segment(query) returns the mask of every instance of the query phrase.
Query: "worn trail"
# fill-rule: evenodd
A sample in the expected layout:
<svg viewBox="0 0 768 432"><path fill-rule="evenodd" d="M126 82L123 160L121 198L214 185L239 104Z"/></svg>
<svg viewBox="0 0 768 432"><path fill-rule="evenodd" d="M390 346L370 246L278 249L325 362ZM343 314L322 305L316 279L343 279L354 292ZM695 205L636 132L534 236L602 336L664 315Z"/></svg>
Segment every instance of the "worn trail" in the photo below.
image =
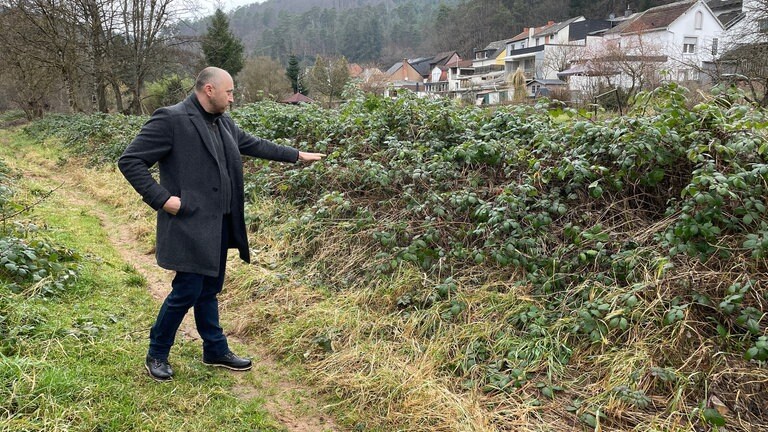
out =
<svg viewBox="0 0 768 432"><path fill-rule="evenodd" d="M327 432L344 431L328 416L320 411L320 403L313 395L312 389L289 378L289 371L283 367L256 341L244 340L228 334L229 340L247 355L253 357L253 370L243 373L232 372L236 382L231 391L238 397L247 400L258 398L263 399L265 409L290 432ZM51 161L45 160L37 164L40 169L30 175L63 185L55 192L73 204L86 209L94 216L98 217L112 244L123 260L145 278L148 290L158 303L158 307L169 291L173 273L158 267L155 262L154 254L141 244L129 223L127 215L121 214L114 207L94 203L94 196L99 195L88 190L86 177L95 175L80 167L69 167L63 170ZM200 339L190 312L182 324L177 339L192 341ZM225 330L227 310L222 311Z"/></svg>

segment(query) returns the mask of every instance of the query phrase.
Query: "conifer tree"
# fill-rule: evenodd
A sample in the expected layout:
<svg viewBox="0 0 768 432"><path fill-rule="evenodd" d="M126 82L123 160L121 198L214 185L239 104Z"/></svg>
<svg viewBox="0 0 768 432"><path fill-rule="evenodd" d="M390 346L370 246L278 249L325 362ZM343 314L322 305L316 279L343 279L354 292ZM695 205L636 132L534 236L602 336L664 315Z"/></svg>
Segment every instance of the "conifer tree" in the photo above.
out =
<svg viewBox="0 0 768 432"><path fill-rule="evenodd" d="M221 68L227 71L233 76L242 70L244 62L243 49L243 44L230 31L228 18L221 9L217 9L208 28L207 33L203 36L202 47L207 65Z"/></svg>
<svg viewBox="0 0 768 432"><path fill-rule="evenodd" d="M299 93L299 84L300 68L298 58L294 55L290 55L288 65L286 69L286 75L290 81L294 93Z"/></svg>

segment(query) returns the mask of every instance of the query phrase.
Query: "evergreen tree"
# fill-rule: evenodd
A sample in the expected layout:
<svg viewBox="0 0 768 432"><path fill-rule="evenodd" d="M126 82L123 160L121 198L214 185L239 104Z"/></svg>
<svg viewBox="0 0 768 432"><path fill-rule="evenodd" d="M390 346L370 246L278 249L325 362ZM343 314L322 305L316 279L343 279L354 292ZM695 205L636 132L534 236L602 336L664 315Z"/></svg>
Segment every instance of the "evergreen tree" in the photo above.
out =
<svg viewBox="0 0 768 432"><path fill-rule="evenodd" d="M244 62L243 49L243 44L229 31L229 22L227 17L221 9L217 9L213 17L207 32L203 37L202 44L203 51L207 65L221 68L227 71L233 76L242 70Z"/></svg>
<svg viewBox="0 0 768 432"><path fill-rule="evenodd" d="M299 92L299 84L300 68L298 58L294 55L290 55L288 65L286 69L286 75L290 81L294 94Z"/></svg>

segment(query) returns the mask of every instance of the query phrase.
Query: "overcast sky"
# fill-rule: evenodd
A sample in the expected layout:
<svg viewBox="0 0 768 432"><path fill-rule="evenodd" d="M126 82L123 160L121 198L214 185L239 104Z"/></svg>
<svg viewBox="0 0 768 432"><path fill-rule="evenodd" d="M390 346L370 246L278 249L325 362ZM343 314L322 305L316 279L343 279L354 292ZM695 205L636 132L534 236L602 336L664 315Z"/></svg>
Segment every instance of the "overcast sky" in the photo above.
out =
<svg viewBox="0 0 768 432"><path fill-rule="evenodd" d="M249 4L256 3L261 3L266 0L222 0L221 2L223 5L223 10L227 12L237 8L237 7ZM200 3L201 7L207 8L207 14L211 14L215 11L216 1L205 0L201 0Z"/></svg>

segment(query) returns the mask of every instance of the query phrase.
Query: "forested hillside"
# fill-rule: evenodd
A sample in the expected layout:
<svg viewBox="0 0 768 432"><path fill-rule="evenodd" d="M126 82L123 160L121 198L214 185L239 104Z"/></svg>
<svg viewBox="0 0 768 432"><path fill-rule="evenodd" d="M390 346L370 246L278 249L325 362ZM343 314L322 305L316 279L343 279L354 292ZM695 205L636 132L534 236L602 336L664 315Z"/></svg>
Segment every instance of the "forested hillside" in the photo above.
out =
<svg viewBox="0 0 768 432"><path fill-rule="evenodd" d="M242 39L249 55L266 55L284 62L291 53L307 59L322 54L342 54L352 61L387 65L404 57L433 53L438 51L457 50L462 56L468 56L473 48L482 48L489 42L510 37L518 33L525 27L541 25L551 20L558 21L581 15L591 18L606 18L610 13L621 14L629 7L634 11L672 2L668 0L643 0L635 3L624 0L420 0L270 0L263 3L240 7L230 13L231 27L234 34ZM194 31L201 35L205 30L206 20L193 24Z"/></svg>

